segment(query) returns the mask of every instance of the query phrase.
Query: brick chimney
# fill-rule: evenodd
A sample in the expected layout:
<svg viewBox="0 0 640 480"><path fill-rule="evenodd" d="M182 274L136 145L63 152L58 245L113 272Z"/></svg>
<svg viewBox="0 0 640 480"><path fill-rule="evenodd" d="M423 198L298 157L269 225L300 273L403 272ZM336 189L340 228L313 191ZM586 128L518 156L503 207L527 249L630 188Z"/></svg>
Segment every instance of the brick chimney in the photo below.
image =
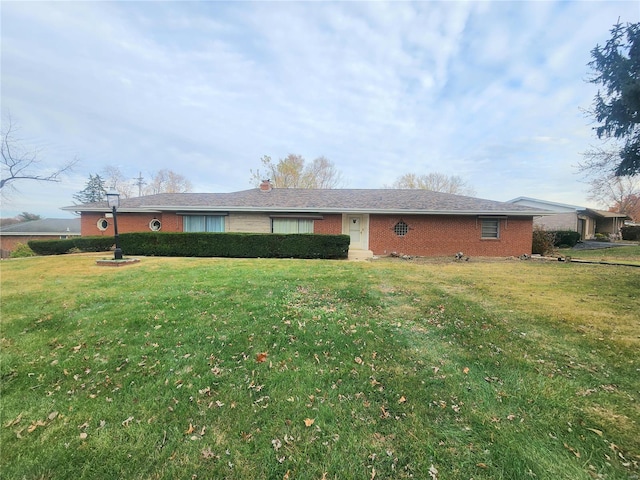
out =
<svg viewBox="0 0 640 480"><path fill-rule="evenodd" d="M270 181L270 179L263 179L260 185L260 190L264 192L268 192L272 190L273 187Z"/></svg>

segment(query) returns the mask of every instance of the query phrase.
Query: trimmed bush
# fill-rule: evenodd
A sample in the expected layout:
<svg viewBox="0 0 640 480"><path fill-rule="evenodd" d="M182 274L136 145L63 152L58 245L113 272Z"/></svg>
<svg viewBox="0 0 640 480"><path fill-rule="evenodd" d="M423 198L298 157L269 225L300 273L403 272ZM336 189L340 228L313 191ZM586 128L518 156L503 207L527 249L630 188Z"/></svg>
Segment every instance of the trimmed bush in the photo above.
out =
<svg viewBox="0 0 640 480"><path fill-rule="evenodd" d="M562 245L562 246L573 247L577 244L580 239L580 234L575 231L552 231L554 238L554 246L558 247Z"/></svg>
<svg viewBox="0 0 640 480"><path fill-rule="evenodd" d="M636 241L640 241L640 226L626 226L621 228L622 238L624 240Z"/></svg>
<svg viewBox="0 0 640 480"><path fill-rule="evenodd" d="M546 231L539 226L534 226L533 234L532 249L533 254L545 255L549 253L553 252L555 237L555 233Z"/></svg>
<svg viewBox="0 0 640 480"><path fill-rule="evenodd" d="M32 240L27 243L32 251L39 255L56 255L69 253L70 251L93 252L109 251L114 243L113 237L96 236L94 237L78 237L60 240Z"/></svg>
<svg viewBox="0 0 640 480"><path fill-rule="evenodd" d="M152 232L120 234L121 246L126 255L170 256L187 257L221 257L244 258L303 258L336 259L347 258L350 239L348 235L291 234L228 233Z"/></svg>

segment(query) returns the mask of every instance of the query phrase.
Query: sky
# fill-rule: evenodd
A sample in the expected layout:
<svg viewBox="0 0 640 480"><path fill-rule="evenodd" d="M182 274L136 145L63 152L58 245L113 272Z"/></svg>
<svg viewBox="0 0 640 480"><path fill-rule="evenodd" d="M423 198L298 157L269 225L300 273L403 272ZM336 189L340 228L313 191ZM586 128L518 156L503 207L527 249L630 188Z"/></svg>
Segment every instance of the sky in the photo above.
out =
<svg viewBox="0 0 640 480"><path fill-rule="evenodd" d="M255 187L249 180L265 154L276 161L294 152L309 161L324 155L342 175L344 188L381 188L407 173L425 174L433 172L461 176L480 198L505 201L522 196L587 207L605 207L588 200L588 186L575 168L588 148L599 144L588 113L598 88L589 82L591 49L606 42L615 22L640 22L640 2L632 1L310 2L189 2L153 1L48 2L3 0L0 4L1 30L1 103L3 131L10 115L21 147L38 153L40 174L77 157L78 165L58 183L22 181L2 194L1 217L11 217L26 211L48 218L64 218L73 214L59 209L74 204L73 195L84 188L89 177L112 165L132 179L140 174L147 180L159 169L171 169L192 181L194 192L231 192Z"/></svg>

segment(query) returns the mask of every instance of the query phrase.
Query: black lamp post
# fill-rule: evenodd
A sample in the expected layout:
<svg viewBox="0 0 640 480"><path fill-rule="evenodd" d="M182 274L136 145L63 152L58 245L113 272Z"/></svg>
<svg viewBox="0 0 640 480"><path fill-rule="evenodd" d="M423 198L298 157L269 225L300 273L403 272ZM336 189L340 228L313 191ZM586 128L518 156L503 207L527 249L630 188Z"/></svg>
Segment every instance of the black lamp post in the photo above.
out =
<svg viewBox="0 0 640 480"><path fill-rule="evenodd" d="M114 254L114 260L119 260L123 259L122 249L120 248L119 241L119 236L117 224L117 216L116 212L119 205L119 194L114 189L106 194L109 207L111 207L112 211L114 226L115 247Z"/></svg>

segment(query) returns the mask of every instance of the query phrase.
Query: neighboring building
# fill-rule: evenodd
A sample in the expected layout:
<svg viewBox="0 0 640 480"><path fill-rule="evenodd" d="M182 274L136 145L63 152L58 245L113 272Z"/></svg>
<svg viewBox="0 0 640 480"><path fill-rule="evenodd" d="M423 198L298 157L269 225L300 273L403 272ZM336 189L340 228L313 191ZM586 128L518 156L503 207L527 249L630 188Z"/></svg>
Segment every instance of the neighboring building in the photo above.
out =
<svg viewBox="0 0 640 480"><path fill-rule="evenodd" d="M620 213L598 210L577 206L551 202L543 200L525 197L519 197L508 202L517 205L547 210L555 213L534 219L534 224L548 230L567 230L579 232L582 240L593 239L597 233L607 234L615 236L619 235L620 229L623 225L627 215Z"/></svg>
<svg viewBox="0 0 640 480"><path fill-rule="evenodd" d="M70 219L43 219L13 224L0 229L0 250L2 258L9 257L12 250L19 244L25 244L31 240L64 239L73 236L80 236L81 232L81 222L79 218L72 218Z"/></svg>
<svg viewBox="0 0 640 480"><path fill-rule="evenodd" d="M376 189L304 189L272 188L270 183L264 182L259 188L229 193L196 193L160 194L120 200L117 217L119 233L142 231L186 232L190 231L288 233L347 234L351 237L350 250L358 250L378 255L395 252L409 255L432 256L452 255L461 251L470 256L515 256L531 253L533 217L545 213L529 207L463 196L420 190ZM113 235L113 222L106 202L66 207L62 210L81 212L81 235Z"/></svg>

